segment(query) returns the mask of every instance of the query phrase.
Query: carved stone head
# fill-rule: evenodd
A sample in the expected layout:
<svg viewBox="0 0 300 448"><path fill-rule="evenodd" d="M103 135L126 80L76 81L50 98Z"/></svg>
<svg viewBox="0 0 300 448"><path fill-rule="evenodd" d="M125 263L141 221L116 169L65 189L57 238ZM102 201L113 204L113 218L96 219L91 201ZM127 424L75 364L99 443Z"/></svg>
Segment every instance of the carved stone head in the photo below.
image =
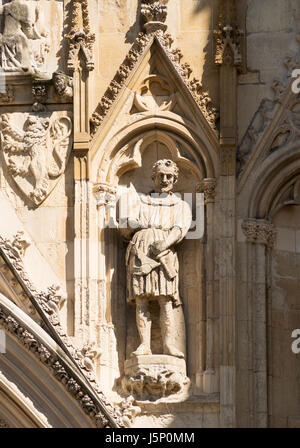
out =
<svg viewBox="0 0 300 448"><path fill-rule="evenodd" d="M59 70L55 72L54 71L52 78L54 86L56 93L60 96L70 97L71 98L73 94L72 83L73 85L72 78L67 75L63 72Z"/></svg>
<svg viewBox="0 0 300 448"><path fill-rule="evenodd" d="M169 159L161 159L156 162L153 166L152 171L152 178L155 188L155 192L162 193L167 193L172 191L175 183L177 182L179 171L178 167L175 162Z"/></svg>

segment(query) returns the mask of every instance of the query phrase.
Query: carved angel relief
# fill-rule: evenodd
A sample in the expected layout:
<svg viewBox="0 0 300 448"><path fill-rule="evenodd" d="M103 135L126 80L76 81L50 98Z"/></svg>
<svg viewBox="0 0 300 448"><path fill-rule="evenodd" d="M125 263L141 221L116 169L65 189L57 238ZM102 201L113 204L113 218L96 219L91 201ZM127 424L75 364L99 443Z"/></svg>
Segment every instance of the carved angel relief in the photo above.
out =
<svg viewBox="0 0 300 448"><path fill-rule="evenodd" d="M64 172L71 148L71 121L69 117L65 116L61 117L32 114L28 115L22 129L16 126L11 118L10 114L3 114L1 124L1 138L3 153L3 158L10 176L27 198L31 200L35 205L39 205L48 195L54 187L60 175Z"/></svg>

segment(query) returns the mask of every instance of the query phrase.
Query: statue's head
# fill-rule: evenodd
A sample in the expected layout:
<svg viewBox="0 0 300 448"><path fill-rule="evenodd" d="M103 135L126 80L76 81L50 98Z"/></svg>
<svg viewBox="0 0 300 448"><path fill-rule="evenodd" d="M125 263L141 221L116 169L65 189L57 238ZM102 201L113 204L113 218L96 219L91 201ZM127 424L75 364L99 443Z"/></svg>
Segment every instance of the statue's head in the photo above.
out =
<svg viewBox="0 0 300 448"><path fill-rule="evenodd" d="M55 72L54 72L52 77L54 85L56 90L59 95L62 95L67 85L68 81L68 76L63 72L59 70Z"/></svg>
<svg viewBox="0 0 300 448"><path fill-rule="evenodd" d="M162 193L167 193L172 191L175 183L177 182L179 170L175 162L169 159L163 159L157 161L152 168L152 178L155 188L155 192Z"/></svg>

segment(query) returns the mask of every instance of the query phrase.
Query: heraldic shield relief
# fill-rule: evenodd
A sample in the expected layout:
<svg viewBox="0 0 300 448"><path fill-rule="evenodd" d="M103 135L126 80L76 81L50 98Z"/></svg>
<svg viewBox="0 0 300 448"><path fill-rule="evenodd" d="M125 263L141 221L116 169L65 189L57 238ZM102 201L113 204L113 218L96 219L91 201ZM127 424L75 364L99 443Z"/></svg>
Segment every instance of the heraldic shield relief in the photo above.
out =
<svg viewBox="0 0 300 448"><path fill-rule="evenodd" d="M22 126L21 127L20 114L16 113L2 115L1 124L1 143L4 162L6 166L8 175L13 180L24 195L37 206L41 204L54 188L65 169L71 149L71 133L72 125L69 117L59 112L53 113L36 114L32 113L28 113Z"/></svg>

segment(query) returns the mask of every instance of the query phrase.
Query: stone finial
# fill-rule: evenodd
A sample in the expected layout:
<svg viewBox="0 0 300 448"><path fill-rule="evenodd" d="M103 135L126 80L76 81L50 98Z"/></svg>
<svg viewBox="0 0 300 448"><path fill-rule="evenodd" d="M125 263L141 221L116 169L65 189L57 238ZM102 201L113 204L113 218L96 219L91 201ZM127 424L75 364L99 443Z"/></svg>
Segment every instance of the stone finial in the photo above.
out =
<svg viewBox="0 0 300 448"><path fill-rule="evenodd" d="M196 187L196 192L200 193L204 193L204 196L205 204L212 203L216 202L215 201L216 191L216 179L212 178L204 178Z"/></svg>
<svg viewBox="0 0 300 448"><path fill-rule="evenodd" d="M71 30L66 36L69 41L69 48L67 64L69 70L74 71L78 58L82 59L85 65L86 70L91 71L94 69L93 51L93 47L95 40L95 34L91 32L88 7L88 0L74 0L72 6L72 13Z"/></svg>
<svg viewBox="0 0 300 448"><path fill-rule="evenodd" d="M241 227L244 233L247 238L247 241L252 243L265 245L269 247L273 247L275 242L276 232L274 225L270 222L266 220L262 219L248 219L243 222Z"/></svg>
<svg viewBox="0 0 300 448"><path fill-rule="evenodd" d="M216 65L221 65L226 64L241 67L242 63L241 46L241 39L243 35L243 31L238 28L237 21L236 4L235 0L227 0L220 3L219 18L218 29L214 30L214 34L216 43L215 61Z"/></svg>
<svg viewBox="0 0 300 448"><path fill-rule="evenodd" d="M165 31L167 29L167 25L164 23L166 19L167 15L167 8L166 4L169 0L142 0L141 7L141 13L145 21L144 27L147 33L150 33L159 30Z"/></svg>

